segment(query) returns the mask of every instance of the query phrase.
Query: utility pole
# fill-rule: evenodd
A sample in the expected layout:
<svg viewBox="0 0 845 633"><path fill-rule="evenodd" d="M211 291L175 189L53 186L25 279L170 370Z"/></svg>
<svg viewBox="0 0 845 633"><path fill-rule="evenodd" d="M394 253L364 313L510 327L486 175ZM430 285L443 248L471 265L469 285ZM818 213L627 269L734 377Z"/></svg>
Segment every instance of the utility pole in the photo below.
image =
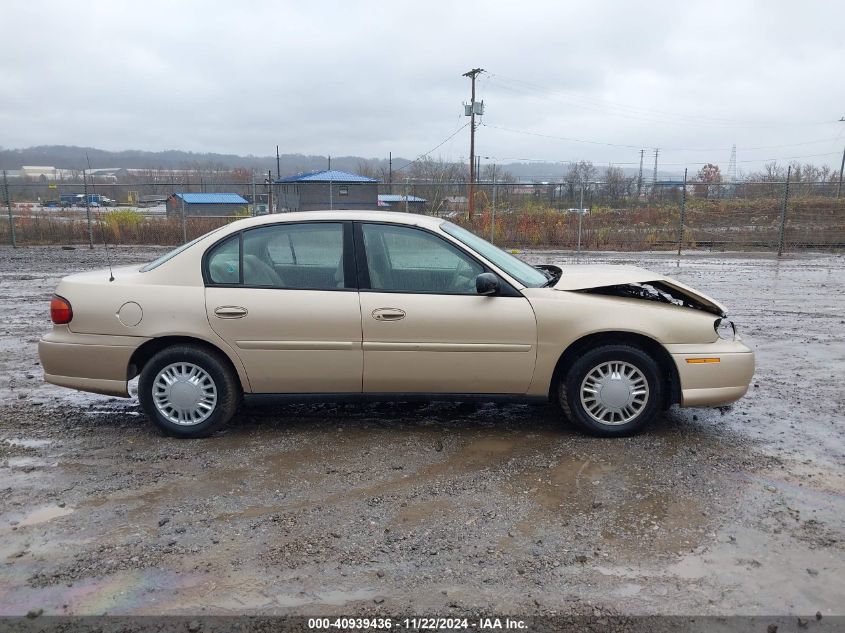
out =
<svg viewBox="0 0 845 633"><path fill-rule="evenodd" d="M843 156L841 165L840 170L838 186L837 193L837 198L841 198L842 188L843 174L845 171L845 149L843 149ZM845 117L841 117L839 121L841 122L845 122Z"/></svg>
<svg viewBox="0 0 845 633"><path fill-rule="evenodd" d="M837 193L837 198L841 197L842 190L843 172L845 172L845 149L843 149L843 155L840 170L838 186Z"/></svg>
<svg viewBox="0 0 845 633"><path fill-rule="evenodd" d="M93 237L92 218L90 208L90 203L88 191L88 187L87 174L86 170L83 170L83 177L84 193L86 212L88 229L89 245L89 249L93 249Z"/></svg>
<svg viewBox="0 0 845 633"><path fill-rule="evenodd" d="M785 225L789 196L789 189L791 173L791 164L788 168L784 191L784 197L782 206L779 231L778 250L778 257L782 256L784 248L785 234Z"/></svg>
<svg viewBox="0 0 845 633"><path fill-rule="evenodd" d="M273 192L272 188L273 184L271 170L268 170L267 184L268 190L268 214L273 214Z"/></svg>
<svg viewBox="0 0 845 633"><path fill-rule="evenodd" d="M252 215L255 216L257 215L257 200L256 191L255 174L254 169L251 171L252 181Z"/></svg>
<svg viewBox="0 0 845 633"><path fill-rule="evenodd" d="M654 165L652 187L652 197L656 193L657 173L658 168L658 164L659 148L655 148L654 153Z"/></svg>
<svg viewBox="0 0 845 633"><path fill-rule="evenodd" d="M181 219L182 241L183 244L187 243L187 235L186 220L185 205L184 194L181 200Z"/></svg>
<svg viewBox="0 0 845 633"><path fill-rule="evenodd" d="M392 194L392 152L389 152L389 166L388 189L388 194Z"/></svg>
<svg viewBox="0 0 845 633"><path fill-rule="evenodd" d="M491 243L494 243L495 237L496 208L497 202L496 166L495 162L492 166L492 184L493 190L492 199L491 226Z"/></svg>
<svg viewBox="0 0 845 633"><path fill-rule="evenodd" d="M471 79L471 100L469 108L469 116L471 117L470 126L471 130L470 135L470 153L469 160L470 168L468 192L468 217L472 218L474 211L474 198L475 164L475 134L476 126L475 122L476 110L476 104L475 100L476 92L476 79L477 75L484 71L480 68L475 68L462 75Z"/></svg>
<svg viewBox="0 0 845 633"><path fill-rule="evenodd" d="M14 222L9 191L6 170L3 170L3 181L6 205L7 206L10 228L11 243L13 248L17 248Z"/></svg>
<svg viewBox="0 0 845 633"><path fill-rule="evenodd" d="M277 144L276 149L276 153L277 173L277 179L280 179L280 160L279 147Z"/></svg>
<svg viewBox="0 0 845 633"><path fill-rule="evenodd" d="M408 178L406 175L405 182L405 193L404 197L405 201L405 209L406 215L409 211L408 198Z"/></svg>
<svg viewBox="0 0 845 633"><path fill-rule="evenodd" d="M680 206L679 221L678 245L677 252L679 257L681 254L683 237L684 233L685 210L687 191L687 182L688 168L685 169L682 194Z"/></svg>
<svg viewBox="0 0 845 633"><path fill-rule="evenodd" d="M643 181L643 169L644 153L644 149L640 149L640 154L639 173L637 183L637 199L639 200L641 194Z"/></svg>
<svg viewBox="0 0 845 633"><path fill-rule="evenodd" d="M580 190L580 199L578 212L579 216L578 226L577 243L577 252L580 256L581 248L582 220L584 212L583 204L584 192L584 186L585 182L583 178L582 178Z"/></svg>

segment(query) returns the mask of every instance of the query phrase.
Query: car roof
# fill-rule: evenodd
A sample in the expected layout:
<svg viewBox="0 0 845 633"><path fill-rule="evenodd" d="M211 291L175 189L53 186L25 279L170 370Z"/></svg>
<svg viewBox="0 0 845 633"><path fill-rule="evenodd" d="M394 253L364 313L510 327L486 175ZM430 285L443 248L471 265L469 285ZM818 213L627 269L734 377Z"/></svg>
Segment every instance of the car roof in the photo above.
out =
<svg viewBox="0 0 845 633"><path fill-rule="evenodd" d="M324 221L347 221L356 220L374 222L385 222L420 226L434 230L444 222L442 218L402 212L355 210L323 210L321 211L292 212L273 214L247 218L233 222L228 227L237 230L274 223L285 222Z"/></svg>

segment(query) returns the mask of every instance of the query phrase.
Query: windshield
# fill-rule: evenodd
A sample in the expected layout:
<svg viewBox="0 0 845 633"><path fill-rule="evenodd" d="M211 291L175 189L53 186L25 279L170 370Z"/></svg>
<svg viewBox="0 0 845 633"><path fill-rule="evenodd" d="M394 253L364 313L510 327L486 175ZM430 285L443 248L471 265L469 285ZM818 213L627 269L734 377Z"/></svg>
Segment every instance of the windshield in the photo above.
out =
<svg viewBox="0 0 845 633"><path fill-rule="evenodd" d="M195 244L209 235L218 231L223 227L220 227L200 236L191 241L186 243L167 253L140 268L140 272L147 272L156 268Z"/></svg>
<svg viewBox="0 0 845 633"><path fill-rule="evenodd" d="M445 232L458 240L504 271L509 275L527 287L542 287L550 280L544 273L474 234L450 222L445 222L439 226Z"/></svg>

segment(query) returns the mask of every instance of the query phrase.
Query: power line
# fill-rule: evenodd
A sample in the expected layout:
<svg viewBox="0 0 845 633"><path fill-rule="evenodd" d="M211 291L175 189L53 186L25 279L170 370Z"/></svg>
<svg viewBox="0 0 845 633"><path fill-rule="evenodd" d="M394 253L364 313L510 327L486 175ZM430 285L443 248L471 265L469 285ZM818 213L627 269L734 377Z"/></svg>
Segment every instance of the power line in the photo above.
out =
<svg viewBox="0 0 845 633"><path fill-rule="evenodd" d="M417 162L435 151L453 138L471 123L467 122L456 130L441 142L430 150L418 156L413 160L409 161L404 165L398 168L394 171L399 171L404 169L412 164Z"/></svg>
<svg viewBox="0 0 845 633"><path fill-rule="evenodd" d="M553 135L501 126L482 123L483 126L510 132L520 134L565 141L614 147L619 147L631 149L640 149L644 144L637 145L633 144L614 143L562 136ZM737 147L738 150L745 151L752 151L766 149L773 149L836 142L836 138L825 139L789 144L749 147ZM697 148L671 147L662 147L667 151L694 151L698 152L715 151L729 151L731 147L727 146L723 147Z"/></svg>
<svg viewBox="0 0 845 633"><path fill-rule="evenodd" d="M552 90L523 80L506 77L496 73L485 73L484 80L506 90L562 103L578 108L595 111L600 110L619 116L655 122L723 127L782 127L812 125L826 125L828 121L797 122L770 124L763 124L753 121L674 113L652 108L646 108L598 100L578 95L567 94L562 91ZM676 119L671 121L666 119Z"/></svg>
<svg viewBox="0 0 845 633"><path fill-rule="evenodd" d="M559 136L510 128L502 126L492 125L482 122L482 126L521 134L566 141L615 147L621 147L631 149L639 149L643 145L633 145L596 141Z"/></svg>
<svg viewBox="0 0 845 633"><path fill-rule="evenodd" d="M738 160L737 163L760 163L794 160L830 156L839 156L839 151L826 153L797 156L780 157L757 159ZM569 164L576 161L570 160L558 160L542 158L510 157L491 155L488 158L498 161L537 162L542 162L554 164ZM701 161L669 162L660 161L660 165L667 167L676 167L705 165L713 163L713 159ZM634 166L639 165L639 161L613 161L613 166Z"/></svg>

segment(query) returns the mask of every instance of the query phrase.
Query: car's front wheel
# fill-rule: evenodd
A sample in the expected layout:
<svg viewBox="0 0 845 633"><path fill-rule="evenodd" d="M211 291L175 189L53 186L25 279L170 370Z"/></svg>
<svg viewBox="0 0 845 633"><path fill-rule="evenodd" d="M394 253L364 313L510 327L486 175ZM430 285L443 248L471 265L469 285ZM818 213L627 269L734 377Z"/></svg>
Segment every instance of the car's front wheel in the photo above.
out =
<svg viewBox="0 0 845 633"><path fill-rule="evenodd" d="M236 380L227 364L219 355L201 348L189 345L177 345L160 350L145 365L139 377L139 400L143 409L152 422L166 434L183 438L196 438L209 436L229 421L235 413L240 396Z"/></svg>
<svg viewBox="0 0 845 633"><path fill-rule="evenodd" d="M607 344L588 350L573 363L558 387L558 395L561 405L571 421L587 433L598 436L626 436L637 432L657 416L663 397L663 382L659 366L650 355L640 348L622 344Z"/></svg>

